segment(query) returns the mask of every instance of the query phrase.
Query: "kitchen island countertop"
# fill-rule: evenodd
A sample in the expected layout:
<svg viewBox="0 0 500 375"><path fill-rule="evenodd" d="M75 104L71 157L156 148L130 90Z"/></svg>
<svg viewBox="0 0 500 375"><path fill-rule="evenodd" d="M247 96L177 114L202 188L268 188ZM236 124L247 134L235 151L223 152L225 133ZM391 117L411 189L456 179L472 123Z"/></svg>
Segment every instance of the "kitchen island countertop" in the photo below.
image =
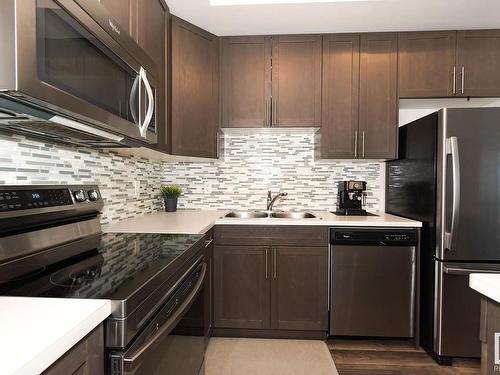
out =
<svg viewBox="0 0 500 375"><path fill-rule="evenodd" d="M111 304L109 300L70 299L58 298L4 297L0 297L0 371L2 375L13 374L39 374L48 368L110 315L111 311Z"/></svg>

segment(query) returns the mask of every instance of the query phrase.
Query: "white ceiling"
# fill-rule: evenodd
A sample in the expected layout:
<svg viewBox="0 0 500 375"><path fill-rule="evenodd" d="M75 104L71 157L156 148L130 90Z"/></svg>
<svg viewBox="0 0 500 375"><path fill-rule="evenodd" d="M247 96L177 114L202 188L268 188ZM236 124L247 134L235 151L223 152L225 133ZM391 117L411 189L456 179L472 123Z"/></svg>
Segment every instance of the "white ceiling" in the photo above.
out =
<svg viewBox="0 0 500 375"><path fill-rule="evenodd" d="M166 0L172 13L217 35L242 35L265 34L362 32L385 31L500 28L500 0L387 0L353 1L330 3L256 5L210 6L208 0Z"/></svg>

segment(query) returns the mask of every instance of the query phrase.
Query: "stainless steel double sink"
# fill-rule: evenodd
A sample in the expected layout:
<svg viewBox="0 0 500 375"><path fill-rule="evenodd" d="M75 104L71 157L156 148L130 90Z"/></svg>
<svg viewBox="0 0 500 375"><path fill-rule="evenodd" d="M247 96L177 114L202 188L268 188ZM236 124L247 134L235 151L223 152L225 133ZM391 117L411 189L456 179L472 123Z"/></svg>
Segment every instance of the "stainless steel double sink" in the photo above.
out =
<svg viewBox="0 0 500 375"><path fill-rule="evenodd" d="M301 219L316 218L316 216L308 212L300 211L239 211L232 211L225 215L226 218L256 219L257 218L272 218L281 219L279 218L288 219Z"/></svg>

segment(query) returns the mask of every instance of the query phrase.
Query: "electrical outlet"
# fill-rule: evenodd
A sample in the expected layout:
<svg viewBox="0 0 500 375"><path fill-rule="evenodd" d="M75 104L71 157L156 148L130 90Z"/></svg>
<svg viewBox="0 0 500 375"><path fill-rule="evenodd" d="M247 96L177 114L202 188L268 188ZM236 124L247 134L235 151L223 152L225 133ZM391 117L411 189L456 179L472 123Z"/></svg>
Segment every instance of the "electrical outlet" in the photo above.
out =
<svg viewBox="0 0 500 375"><path fill-rule="evenodd" d="M133 181L134 189L134 196L135 198L139 198L140 192L140 181L136 180Z"/></svg>

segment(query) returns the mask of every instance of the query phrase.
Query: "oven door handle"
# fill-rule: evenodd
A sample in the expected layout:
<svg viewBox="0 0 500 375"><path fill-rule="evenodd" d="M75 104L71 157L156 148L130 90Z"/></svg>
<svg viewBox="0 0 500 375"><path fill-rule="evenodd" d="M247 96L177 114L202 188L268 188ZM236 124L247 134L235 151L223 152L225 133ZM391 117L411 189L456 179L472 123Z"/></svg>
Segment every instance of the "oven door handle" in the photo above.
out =
<svg viewBox="0 0 500 375"><path fill-rule="evenodd" d="M203 263L200 276L197 282L189 295L181 304L173 308L173 310L166 312L173 315L160 327L157 330L150 338L150 339L131 354L125 354L123 360L127 371L132 371L140 361L143 355L157 342L170 334L182 317L189 309L194 302L199 293L202 288L206 273L206 263Z"/></svg>

